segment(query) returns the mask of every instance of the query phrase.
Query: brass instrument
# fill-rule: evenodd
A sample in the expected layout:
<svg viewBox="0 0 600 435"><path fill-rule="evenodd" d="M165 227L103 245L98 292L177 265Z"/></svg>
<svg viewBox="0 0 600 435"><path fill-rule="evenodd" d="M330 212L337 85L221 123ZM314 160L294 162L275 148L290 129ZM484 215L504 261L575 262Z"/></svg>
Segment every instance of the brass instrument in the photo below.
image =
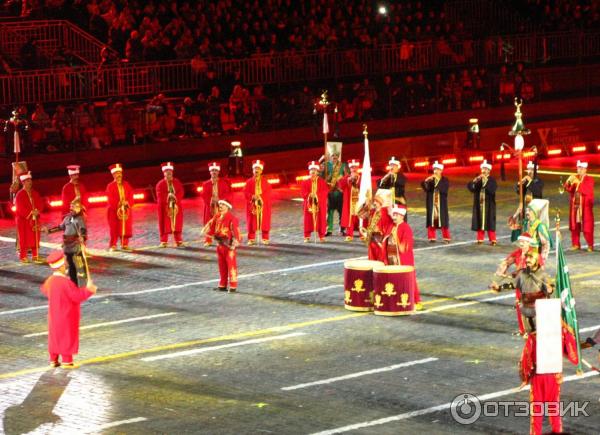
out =
<svg viewBox="0 0 600 435"><path fill-rule="evenodd" d="M256 216L256 231L262 231L263 204L262 193L262 176L255 177L255 191L254 196L252 202L251 214Z"/></svg>
<svg viewBox="0 0 600 435"><path fill-rule="evenodd" d="M332 172L330 180L328 183L330 190L331 191L335 191L337 188L338 182L341 177L340 172L341 164L342 163L338 162L336 164L332 164Z"/></svg>
<svg viewBox="0 0 600 435"><path fill-rule="evenodd" d="M311 213L312 217L313 225L313 232L317 233L317 214L319 210L319 203L317 193L317 177L312 180L311 192L308 196L307 201L307 210Z"/></svg>
<svg viewBox="0 0 600 435"><path fill-rule="evenodd" d="M208 229L212 223L219 215L219 213L215 213L211 218L203 227L201 230L200 234L202 235L205 234Z"/></svg>
<svg viewBox="0 0 600 435"><path fill-rule="evenodd" d="M171 231L174 235L175 229L175 225L176 219L179 209L176 198L175 193L174 187L171 181L168 181L168 208L167 213L171 221Z"/></svg>
<svg viewBox="0 0 600 435"><path fill-rule="evenodd" d="M377 244L381 243L381 240L377 240L377 238L374 238L375 231L380 220L382 211L376 211L371 217L371 218L366 229L361 227L360 230L361 235L365 236L365 241L368 246L373 239Z"/></svg>
<svg viewBox="0 0 600 435"><path fill-rule="evenodd" d="M217 212L218 214L218 203L219 199L218 186L218 180L214 180L216 181L213 181L212 190L211 202L210 203L211 215L214 216Z"/></svg>
<svg viewBox="0 0 600 435"><path fill-rule="evenodd" d="M558 191L560 195L563 195L565 191L564 184L562 176L561 175L559 182Z"/></svg>

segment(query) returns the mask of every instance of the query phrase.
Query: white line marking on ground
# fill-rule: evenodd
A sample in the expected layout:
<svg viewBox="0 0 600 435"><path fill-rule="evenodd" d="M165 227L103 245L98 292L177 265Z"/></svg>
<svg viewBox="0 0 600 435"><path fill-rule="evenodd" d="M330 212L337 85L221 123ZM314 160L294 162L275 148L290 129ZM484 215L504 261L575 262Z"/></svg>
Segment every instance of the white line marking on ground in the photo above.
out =
<svg viewBox="0 0 600 435"><path fill-rule="evenodd" d="M394 365L384 367L350 374L332 378L324 379L317 381L286 387L282 387L281 390L288 391L319 385L328 384L344 380L356 378L377 373L391 371L400 368L407 367L419 364L424 364L430 362L436 361L439 359L431 357L419 360L411 361Z"/></svg>
<svg viewBox="0 0 600 435"><path fill-rule="evenodd" d="M205 347L178 352L171 353L150 357L141 358L142 361L147 361L147 362L180 357L194 355L211 351L247 345L256 344L277 340L281 340L298 336L307 335L303 332L297 332L293 333L257 339L253 339L221 345Z"/></svg>
<svg viewBox="0 0 600 435"><path fill-rule="evenodd" d="M90 434L94 433L98 433L103 430L127 424L137 423L138 422L147 421L147 418L143 417L138 417L125 420L121 420L117 421L96 426L92 428L82 429L83 433Z"/></svg>
<svg viewBox="0 0 600 435"><path fill-rule="evenodd" d="M303 294L314 293L334 288L339 288L344 286L341 284L337 284L335 285L331 285L324 287L313 289L299 291L293 292L288 293L287 295L294 295Z"/></svg>
<svg viewBox="0 0 600 435"><path fill-rule="evenodd" d="M509 294L503 295L487 298L465 302L441 306L415 312L414 314L427 314L427 313L443 311L473 305L481 303L512 298L516 297L513 292Z"/></svg>
<svg viewBox="0 0 600 435"><path fill-rule="evenodd" d="M579 330L580 333L590 332L595 330L600 329L600 325L594 325L596 326L587 327Z"/></svg>
<svg viewBox="0 0 600 435"><path fill-rule="evenodd" d="M406 420L415 417L430 414L441 411L450 409L452 406L452 402L444 404L383 418L354 424L315 433L311 435L331 435L384 424L397 421ZM515 394L519 392L529 390L529 386L526 386L521 390L517 387L492 393L477 396L480 402L504 396ZM562 382L568 382L576 380L582 380L586 378L599 375L600 373L595 371L590 371L580 375L572 375L564 378Z"/></svg>
<svg viewBox="0 0 600 435"><path fill-rule="evenodd" d="M140 317L131 318L115 321L106 322L89 325L80 327L79 329L82 330L92 329L102 327L134 322L136 321L152 319L170 316L178 314L175 312L168 312L159 314ZM22 336L27 338L30 337L43 336L48 334L48 331L43 331L45 332L33 333Z"/></svg>

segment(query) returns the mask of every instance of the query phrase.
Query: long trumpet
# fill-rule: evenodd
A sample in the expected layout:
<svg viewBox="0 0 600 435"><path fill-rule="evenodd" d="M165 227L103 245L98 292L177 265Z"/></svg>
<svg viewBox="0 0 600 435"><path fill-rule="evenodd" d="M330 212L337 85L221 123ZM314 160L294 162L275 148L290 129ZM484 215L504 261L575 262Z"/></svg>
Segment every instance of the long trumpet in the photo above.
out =
<svg viewBox="0 0 600 435"><path fill-rule="evenodd" d="M176 199L174 197L169 199L168 206L168 215L171 221L171 231L174 235L175 229L176 217L179 211L179 207L178 207Z"/></svg>
<svg viewBox="0 0 600 435"><path fill-rule="evenodd" d="M218 216L219 214L217 213L212 216L212 217L203 227L201 230L200 234L203 235L208 229L212 223Z"/></svg>

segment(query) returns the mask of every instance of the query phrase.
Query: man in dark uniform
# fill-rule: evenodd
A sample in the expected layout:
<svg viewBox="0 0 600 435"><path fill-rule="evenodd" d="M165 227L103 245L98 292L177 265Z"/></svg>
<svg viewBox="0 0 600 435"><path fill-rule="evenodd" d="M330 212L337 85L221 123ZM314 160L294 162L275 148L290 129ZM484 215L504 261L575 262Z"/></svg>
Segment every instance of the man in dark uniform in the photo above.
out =
<svg viewBox="0 0 600 435"><path fill-rule="evenodd" d="M515 285L521 296L519 303L521 313L524 327L526 333L530 333L536 330L535 323L536 312L535 311L535 300L543 298L549 298L553 291L553 289L550 278L546 272L539 267L539 253L535 250L530 250L525 256L525 262L526 266L519 274L516 279Z"/></svg>
<svg viewBox="0 0 600 435"><path fill-rule="evenodd" d="M523 209L525 209L528 203L533 199L543 199L543 191L544 183L537 175L537 170L539 169L533 161L529 161L526 168L526 174L520 182L516 183L515 188L516 193L519 194L519 186L523 184Z"/></svg>
<svg viewBox="0 0 600 435"><path fill-rule="evenodd" d="M405 190L406 179L403 173L400 172L401 165L399 160L392 156L388 163L389 171L384 177L380 179L377 185L378 188L386 189L390 189L392 194L392 207L398 205L406 205Z"/></svg>
<svg viewBox="0 0 600 435"><path fill-rule="evenodd" d="M449 228L448 197L449 183L448 178L442 175L444 165L435 161L433 165L433 175L425 179L421 184L422 188L426 193L426 207L427 217L426 224L429 242L435 242L437 229L441 229L444 242L448 244L451 240Z"/></svg>
<svg viewBox="0 0 600 435"><path fill-rule="evenodd" d="M483 244L486 230L488 233L488 237L492 246L497 244L495 229L496 229L496 214L495 193L497 189L497 184L495 179L489 175L493 166L485 160L480 166L481 174L468 183L467 187L473 194L472 230L477 232L477 244Z"/></svg>

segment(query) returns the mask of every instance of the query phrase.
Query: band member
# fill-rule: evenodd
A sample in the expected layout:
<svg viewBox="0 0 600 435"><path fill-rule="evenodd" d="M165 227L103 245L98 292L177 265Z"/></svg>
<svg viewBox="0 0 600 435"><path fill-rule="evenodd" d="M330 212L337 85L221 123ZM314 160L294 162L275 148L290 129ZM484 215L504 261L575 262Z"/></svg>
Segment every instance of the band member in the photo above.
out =
<svg viewBox="0 0 600 435"><path fill-rule="evenodd" d="M414 239L412 230L408 223L404 221L407 210L404 205L391 207L391 216L393 221L393 225L388 226L388 231L383 241L383 260L385 264L392 265L396 265L415 266L414 255ZM420 305L420 296L416 278L416 273L413 271L414 285L414 303Z"/></svg>
<svg viewBox="0 0 600 435"><path fill-rule="evenodd" d="M67 263L69 276L71 280L75 285L79 285L78 275L82 277L82 281L87 280L86 260L84 256L83 247L87 239L87 230L83 212L82 204L80 199L74 199L71 204L70 208L70 212L59 225L48 229L42 228L50 234L59 231L63 231L63 250Z"/></svg>
<svg viewBox="0 0 600 435"><path fill-rule="evenodd" d="M532 249L526 253L525 258L526 267L518 274L515 284L517 291L520 292L521 300L519 305L522 316L523 325L526 333L530 333L536 330L535 311L535 300L542 298L549 298L553 291L553 289L550 278L546 272L539 267L539 255L537 251Z"/></svg>
<svg viewBox="0 0 600 435"><path fill-rule="evenodd" d="M266 178L262 177L264 166L264 161L257 160L252 163L253 177L247 180L244 190L246 201L246 213L248 236L248 245L254 245L256 242L256 235L257 231L261 231L262 243L266 245L270 243L269 237L271 224L271 187Z"/></svg>
<svg viewBox="0 0 600 435"><path fill-rule="evenodd" d="M560 402L560 385L562 381L562 373L537 373L538 363L543 356L539 355L537 351L537 332L532 332L528 336L524 346L519 364L519 372L522 382L521 388L530 383L530 399L531 403L530 412L530 435L542 435L544 417L548 415L552 429L552 433L563 433ZM562 353L572 363L576 365L579 360L574 332L562 321ZM548 358L547 351L544 355Z"/></svg>
<svg viewBox="0 0 600 435"><path fill-rule="evenodd" d="M549 201L542 199L533 199L528 203L526 210L526 215L523 226L523 230L527 232L539 247L540 256L539 261L541 267L545 266L550 250L553 246L553 241L550 235L549 226L548 207Z"/></svg>
<svg viewBox="0 0 600 435"><path fill-rule="evenodd" d="M218 201L222 199L231 203L231 185L229 181L219 176L221 167L217 162L211 162L208 166L210 174L210 179L206 181L202 184L202 198L204 203L203 214L203 220L205 226L218 211ZM212 243L212 239L206 234L205 239L204 246L210 246Z"/></svg>
<svg viewBox="0 0 600 435"><path fill-rule="evenodd" d="M40 233L41 229L40 220L44 205L42 198L37 191L33 189L33 185L31 171L19 176L19 178L23 186L17 193L14 201L16 209L15 218L18 236L19 252L20 261L24 263L29 263L27 255L30 249L33 262L41 262L39 255Z"/></svg>
<svg viewBox="0 0 600 435"><path fill-rule="evenodd" d="M564 184L564 189L570 193L569 228L571 232L572 244L572 248L576 250L580 249L580 232L583 232L586 241L588 245L587 251L593 251L594 241L594 217L593 213L594 195L594 181L592 177L587 176L588 162L577 161L577 175L571 175Z"/></svg>
<svg viewBox="0 0 600 435"><path fill-rule="evenodd" d="M327 205L327 236L332 235L333 231L334 212L338 212L338 221L342 235L345 233L345 229L342 225L343 201L343 195L338 183L341 178L348 174L348 170L346 165L340 161L340 156L339 152L332 152L330 161L329 159L324 163L324 167L322 175L329 186L329 191Z"/></svg>
<svg viewBox="0 0 600 435"><path fill-rule="evenodd" d="M345 231L346 236L345 241L352 241L354 236L354 231L359 229L360 221L357 213L356 206L358 199L361 176L358 171L360 166L360 162L354 159L348 161L348 166L350 170L350 174L340 179L338 185L342 192L343 200L342 217L341 224Z"/></svg>
<svg viewBox="0 0 600 435"><path fill-rule="evenodd" d="M217 241L217 253L220 277L220 281L218 286L215 290L226 291L229 283L229 293L237 292L237 277L238 275L236 249L239 246L241 239L238 222L237 218L231 213L232 205L228 202L224 200L218 200L218 212L208 224L208 228L207 233Z"/></svg>
<svg viewBox="0 0 600 435"><path fill-rule="evenodd" d="M89 276L86 286L80 288L69 279L66 275L64 254L58 250L48 256L47 261L54 273L44 281L41 287L41 291L48 299L48 348L50 363L52 367L74 368L73 355L78 354L79 343L80 304L96 293L97 289ZM62 363L58 362L60 356Z"/></svg>
<svg viewBox="0 0 600 435"><path fill-rule="evenodd" d="M62 193L61 197L62 201L62 212L64 216L70 213L71 205L74 199L79 199L81 206L85 208L87 205L87 191L84 185L80 180L80 166L76 165L68 165L67 169L70 181L65 184L62 189Z"/></svg>
<svg viewBox="0 0 600 435"><path fill-rule="evenodd" d="M515 289L515 305L519 334L524 336L525 330L521 309L522 298L520 290L516 286L516 279L520 272L527 267L526 262L526 254L532 249L537 250L538 245L531 237L529 233L522 233L518 238L518 243L519 247L508 255L501 263L498 267L495 273L496 277L500 278L500 282L494 281L490 284L491 291L499 292L503 290L510 290ZM510 267L514 265L514 270L509 272Z"/></svg>
<svg viewBox="0 0 600 435"><path fill-rule="evenodd" d="M328 195L331 196L328 184L319 175L320 166L318 162L312 161L308 166L310 178L302 182L301 187L301 191L304 202L303 206L304 216L304 243L309 242L312 232L317 232L320 242L324 242L327 229L327 207Z"/></svg>
<svg viewBox="0 0 600 435"><path fill-rule="evenodd" d="M132 225L133 219L132 215L133 199L133 189L127 181L123 181L123 169L121 165L117 163L109 167L111 173L113 177L113 181L107 185L106 190L108 198L108 204L107 215L110 233L109 251L113 251L117 249L117 241L121 238L121 245L123 250L130 250L129 245L129 240L132 235Z"/></svg>
<svg viewBox="0 0 600 435"><path fill-rule="evenodd" d="M377 185L377 188L390 189L392 193L392 206L400 204L406 205L405 190L406 179L403 173L400 172L401 165L399 160L394 157L390 157L392 158L388 161L389 171L384 177L380 179Z"/></svg>
<svg viewBox="0 0 600 435"><path fill-rule="evenodd" d="M492 246L497 245L496 232L496 213L495 194L497 187L496 181L490 174L492 167L486 160L480 165L481 174L468 183L467 187L474 197L473 205L472 224L471 229L477 232L477 244L483 243L485 236L485 231L488 231L488 237Z"/></svg>
<svg viewBox="0 0 600 435"><path fill-rule="evenodd" d="M182 232L183 224L183 211L182 202L184 194L184 189L182 184L178 179L173 177L174 166L172 162L167 162L160 165L164 178L157 183L156 188L156 193L158 205L158 221L160 237L160 246L166 248L169 234L172 234L177 247L183 246Z"/></svg>
<svg viewBox="0 0 600 435"><path fill-rule="evenodd" d="M539 169L533 161L529 161L526 167L526 174L520 181L516 183L515 188L516 193L519 194L519 186L523 185L523 202L522 207L525 207L533 199L539 199L543 198L543 191L544 183L537 175L537 170Z"/></svg>
<svg viewBox="0 0 600 435"><path fill-rule="evenodd" d="M427 218L426 223L429 242L435 242L436 238L436 230L441 229L443 239L445 243L449 243L451 239L449 228L448 197L449 183L449 179L441 174L445 166L436 160L432 166L433 170L433 175L425 179L421 184L422 188L426 193L426 208Z"/></svg>
<svg viewBox="0 0 600 435"><path fill-rule="evenodd" d="M392 224L388 211L386 200L380 189L370 205L368 221L368 227L360 229L361 234L365 239L368 249L368 260L384 261L383 242L383 237L389 230L389 228Z"/></svg>

